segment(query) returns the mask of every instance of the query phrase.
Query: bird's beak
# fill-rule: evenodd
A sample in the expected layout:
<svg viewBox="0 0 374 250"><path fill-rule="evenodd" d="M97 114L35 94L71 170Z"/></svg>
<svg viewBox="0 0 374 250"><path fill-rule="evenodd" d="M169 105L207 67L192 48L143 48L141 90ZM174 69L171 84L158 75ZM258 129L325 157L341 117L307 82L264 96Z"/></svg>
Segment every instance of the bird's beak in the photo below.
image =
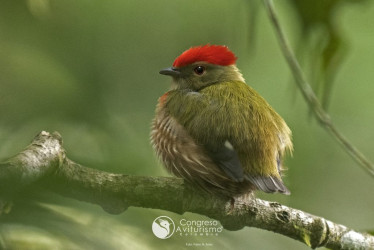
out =
<svg viewBox="0 0 374 250"><path fill-rule="evenodd" d="M168 67L170 68L166 68L161 70L160 71L159 73L164 75L177 76L181 74L181 73L177 68L173 67Z"/></svg>

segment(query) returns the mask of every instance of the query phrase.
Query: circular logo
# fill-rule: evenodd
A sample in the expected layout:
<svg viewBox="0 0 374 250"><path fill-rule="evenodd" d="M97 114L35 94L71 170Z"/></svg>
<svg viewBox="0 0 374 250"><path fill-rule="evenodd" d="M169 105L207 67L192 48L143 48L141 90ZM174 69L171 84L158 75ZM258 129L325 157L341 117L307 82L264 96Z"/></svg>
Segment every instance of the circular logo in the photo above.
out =
<svg viewBox="0 0 374 250"><path fill-rule="evenodd" d="M155 236L161 239L166 239L172 236L174 232L175 228L175 225L173 220L167 216L159 216L153 221L152 226L152 230Z"/></svg>

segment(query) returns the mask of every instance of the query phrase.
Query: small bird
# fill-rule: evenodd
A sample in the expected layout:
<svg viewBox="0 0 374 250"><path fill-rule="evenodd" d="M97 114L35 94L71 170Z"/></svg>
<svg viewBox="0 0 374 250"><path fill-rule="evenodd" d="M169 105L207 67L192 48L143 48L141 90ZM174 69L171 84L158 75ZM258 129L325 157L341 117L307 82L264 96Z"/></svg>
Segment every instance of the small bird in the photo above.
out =
<svg viewBox="0 0 374 250"><path fill-rule="evenodd" d="M169 172L201 188L209 193L233 198L259 190L269 193L278 192L284 194L291 194L281 179L282 165L282 159L286 151L292 152L291 131L285 122L261 96L252 88L248 86L239 70L235 65L237 58L226 46L208 45L192 47L175 59L172 67L161 70L160 74L172 76L172 84L170 90L159 98L151 131L151 142L158 156Z"/></svg>

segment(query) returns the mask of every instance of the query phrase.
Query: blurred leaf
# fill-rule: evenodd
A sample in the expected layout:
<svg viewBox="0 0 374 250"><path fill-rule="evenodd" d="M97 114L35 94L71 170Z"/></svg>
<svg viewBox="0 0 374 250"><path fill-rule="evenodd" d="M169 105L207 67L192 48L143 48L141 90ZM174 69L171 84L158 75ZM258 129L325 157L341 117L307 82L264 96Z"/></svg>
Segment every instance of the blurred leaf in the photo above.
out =
<svg viewBox="0 0 374 250"><path fill-rule="evenodd" d="M311 54L310 63L311 79L310 81L321 100L323 106L326 110L328 106L334 82L335 77L339 70L346 56L347 50L347 44L338 22L337 17L342 5L351 2L363 4L368 0L304 0L306 1L291 0L291 3L295 8L299 18L301 31L298 43L297 56L302 58Z"/></svg>
<svg viewBox="0 0 374 250"><path fill-rule="evenodd" d="M6 249L125 249L131 245L131 249L147 249L146 241L132 241L140 231L132 226L122 224L120 221L109 215L98 217L96 213L69 206L51 203L26 201L28 202L18 201L13 212L0 218L0 249L2 245Z"/></svg>
<svg viewBox="0 0 374 250"><path fill-rule="evenodd" d="M13 205L13 203L8 201L3 201L5 200L0 199L0 217L2 214L6 214L10 213Z"/></svg>

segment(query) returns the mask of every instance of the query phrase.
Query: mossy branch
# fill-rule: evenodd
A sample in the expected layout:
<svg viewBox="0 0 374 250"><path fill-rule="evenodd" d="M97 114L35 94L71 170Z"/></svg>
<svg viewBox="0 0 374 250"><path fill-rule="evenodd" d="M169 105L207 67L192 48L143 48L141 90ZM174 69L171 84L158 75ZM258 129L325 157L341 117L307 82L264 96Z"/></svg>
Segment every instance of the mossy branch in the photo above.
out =
<svg viewBox="0 0 374 250"><path fill-rule="evenodd" d="M186 212L191 212L207 216L220 221L223 227L229 230L238 230L244 227L254 227L272 231L302 242L312 248L323 247L334 249L374 249L374 237L368 234L360 233L317 216L273 202L257 199L237 199L233 205L227 200L209 195L195 190L181 179L168 177L132 176L105 172L85 167L68 159L62 144L62 137L56 132L51 134L43 131L36 136L31 144L23 151L0 165L0 197L9 199L31 185L36 185L66 197L99 205L107 212L115 214L123 212L130 206L137 207L160 209L182 214Z"/></svg>
<svg viewBox="0 0 374 250"><path fill-rule="evenodd" d="M272 0L264 0L267 11L275 30L280 46L282 52L292 72L298 87L307 103L320 123L333 137L355 161L370 175L374 178L374 165L340 132L332 122L330 116L323 108L306 78L298 62L296 57L291 49L288 41L281 26L276 12Z"/></svg>

